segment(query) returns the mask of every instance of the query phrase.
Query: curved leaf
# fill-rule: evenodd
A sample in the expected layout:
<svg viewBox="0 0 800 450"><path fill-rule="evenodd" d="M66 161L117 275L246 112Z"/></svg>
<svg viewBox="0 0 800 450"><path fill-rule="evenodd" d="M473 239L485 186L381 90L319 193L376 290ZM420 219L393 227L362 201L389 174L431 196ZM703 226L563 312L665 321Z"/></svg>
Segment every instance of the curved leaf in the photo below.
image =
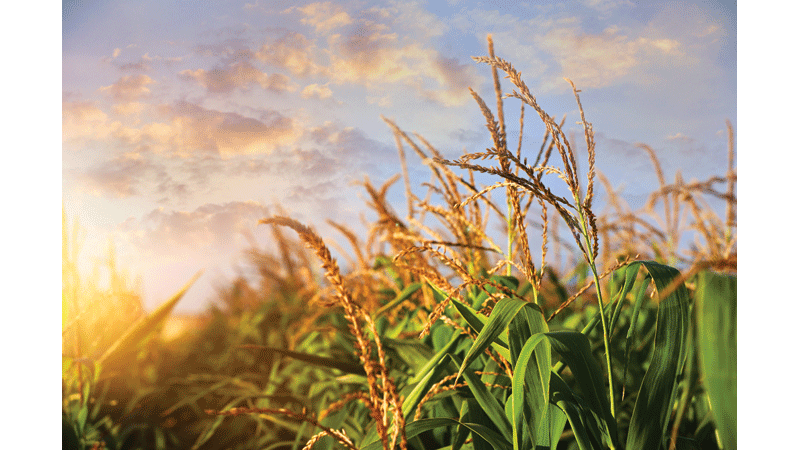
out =
<svg viewBox="0 0 800 450"><path fill-rule="evenodd" d="M669 419L677 393L677 378L683 367L687 355L686 345L689 322L689 295L685 285L681 283L665 297L661 298L658 306L654 350L650 364L642 382L630 421L626 449L658 449L665 438ZM658 292L662 293L681 275L677 269L650 261L633 263L631 266L642 264L651 276Z"/></svg>
<svg viewBox="0 0 800 450"><path fill-rule="evenodd" d="M474 423L465 423L453 418L430 418L428 419L421 419L406 425L406 437L410 439L426 431L432 430L437 428L455 426L459 425L468 429L474 434L479 436L491 444L495 449L502 450L512 450L511 444L501 435L495 431L490 429L483 425ZM362 450L380 450L382 447L382 442L378 440L360 448Z"/></svg>
<svg viewBox="0 0 800 450"><path fill-rule="evenodd" d="M737 303L737 278L708 272L699 273L697 284L697 302L695 306L698 334L697 338L699 358L705 386L716 426L725 449L737 449L737 318L736 311Z"/></svg>
<svg viewBox="0 0 800 450"><path fill-rule="evenodd" d="M557 351L571 371L579 387L591 410L598 419L598 427L612 443L617 443L617 431L616 422L612 414L603 375L603 369L593 356L588 338L582 333L575 331L560 331L545 333L549 338L553 350Z"/></svg>
<svg viewBox="0 0 800 450"><path fill-rule="evenodd" d="M386 304L376 311L373 316L376 318L380 316L403 302L420 289L422 283L416 282L406 287L403 291L398 294L397 297Z"/></svg>
<svg viewBox="0 0 800 450"><path fill-rule="evenodd" d="M506 436L512 435L512 427L505 415L505 411L496 398L483 383L479 377L470 371L465 371L463 374L470 390L486 415L502 434Z"/></svg>
<svg viewBox="0 0 800 450"><path fill-rule="evenodd" d="M519 299L503 298L494 306L486 324L480 332L474 343L467 353L458 373L459 378L466 368L474 361L477 356L484 352L507 327L511 321L516 315L528 302Z"/></svg>
<svg viewBox="0 0 800 450"><path fill-rule="evenodd" d="M530 337L522 348L516 363L512 384L512 393L513 441L515 450L519 449L522 445L524 419L526 407L532 417L528 417L528 431L531 435L531 440L538 445L550 445L552 441L550 434L551 428L549 411L550 399L550 346L546 335L541 332ZM530 365L532 359L536 362ZM542 342L546 344L540 346Z"/></svg>
<svg viewBox="0 0 800 450"><path fill-rule="evenodd" d="M109 363L118 362L137 348L141 342L162 325L178 302L195 281L199 278L203 271L201 270L194 275L186 285L169 299L159 306L156 310L133 323L124 333L121 337L114 342L98 360L97 363L102 366Z"/></svg>
<svg viewBox="0 0 800 450"><path fill-rule="evenodd" d="M580 450L595 450L596 446L584 424L586 417L579 406L579 402L575 397L571 390L558 374L553 373L551 377L551 382L550 387L552 402L562 413L563 417L569 421L572 430L577 443Z"/></svg>

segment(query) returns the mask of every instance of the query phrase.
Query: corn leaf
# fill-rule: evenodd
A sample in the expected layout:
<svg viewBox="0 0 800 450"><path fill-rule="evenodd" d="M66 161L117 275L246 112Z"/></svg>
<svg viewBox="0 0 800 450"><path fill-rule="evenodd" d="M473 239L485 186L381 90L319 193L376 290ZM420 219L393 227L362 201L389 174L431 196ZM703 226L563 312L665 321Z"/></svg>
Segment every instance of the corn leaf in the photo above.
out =
<svg viewBox="0 0 800 450"><path fill-rule="evenodd" d="M550 389L552 402L562 413L563 420L569 422L578 446L579 450L595 450L599 446L596 440L592 439L589 432L586 428L585 423L587 416L584 409L580 407L579 401L571 390L561 377L557 374L553 373L550 379Z"/></svg>
<svg viewBox="0 0 800 450"><path fill-rule="evenodd" d="M426 366L434 355L433 351L429 345L417 339L394 339L386 337L380 337L384 347L392 356L396 356L409 366L414 373L418 373L422 368Z"/></svg>
<svg viewBox="0 0 800 450"><path fill-rule="evenodd" d="M650 364L641 385L630 421L626 448L635 449L659 449L666 436L666 431L677 393L677 378L683 367L687 355L686 344L689 322L689 295L685 286L681 283L665 297L661 297L657 313L656 331L654 349ZM681 274L676 269L650 261L633 263L631 266L642 264L651 276L658 292L662 292Z"/></svg>
<svg viewBox="0 0 800 450"><path fill-rule="evenodd" d="M479 334L472 346L469 350L458 372L459 377L469 365L493 343L508 326L511 321L516 315L528 302L519 299L503 298L495 305L485 326L481 329Z"/></svg>
<svg viewBox="0 0 800 450"><path fill-rule="evenodd" d="M490 420L485 411L479 404L477 400L473 398L465 398L462 404L465 408L461 410L466 412L458 419L465 424L487 424ZM456 435L471 438L472 450L494 450L494 446L489 442L463 425L459 425L456 430Z"/></svg>
<svg viewBox="0 0 800 450"><path fill-rule="evenodd" d="M423 367L414 378L409 381L409 386L414 386L410 393L406 395L402 407L407 420L413 417L415 411L422 398L426 395L430 388L436 381L439 372L452 362L451 360L445 357L462 337L458 334L453 334L451 340L430 360L429 364Z"/></svg>
<svg viewBox="0 0 800 450"><path fill-rule="evenodd" d="M512 435L512 427L505 415L505 411L496 398L483 383L477 375L469 371L464 371L463 375L471 392L491 422L495 425L502 435L507 436Z"/></svg>
<svg viewBox="0 0 800 450"><path fill-rule="evenodd" d="M625 278L623 286L618 295L615 309L608 327L609 336L613 333L616 323L620 315L625 298L634 286L640 265L630 265L625 268Z"/></svg>
<svg viewBox="0 0 800 450"><path fill-rule="evenodd" d="M721 440L725 449L737 449L737 317L736 313L737 301L736 278L709 272L703 272L698 275L697 290L697 302L695 306L698 334L697 338L701 370L711 407L711 411Z"/></svg>
<svg viewBox="0 0 800 450"><path fill-rule="evenodd" d="M120 338L115 341L98 360L97 363L102 366L108 363L118 362L128 355L135 351L142 342L162 325L178 302L195 281L199 278L202 273L202 269L194 275L185 286L151 313L134 322L123 334Z"/></svg>
<svg viewBox="0 0 800 450"><path fill-rule="evenodd" d="M552 440L550 435L551 429L549 412L550 396L549 388L550 384L550 351L549 342L546 335L542 333L537 333L529 338L521 350L517 360L512 381L512 394L511 399L512 407L514 448L517 450L523 446L525 412L527 411L528 432L531 436L531 440L537 444L549 446Z"/></svg>
<svg viewBox="0 0 800 450"><path fill-rule="evenodd" d="M607 391L603 378L603 371L600 365L593 356L588 338L582 333L575 331L558 331L546 333L549 339L553 350L559 353L570 370L588 405L598 429L602 432L606 440L610 440L614 445L617 441L617 431L616 422L611 412Z"/></svg>
<svg viewBox="0 0 800 450"><path fill-rule="evenodd" d="M479 436L490 444L497 450L512 450L510 442L497 432L483 425L475 423L465 423L453 418L431 418L429 419L421 419L406 425L406 437L410 439L426 431L443 427L462 426L471 431L475 435ZM360 448L362 450L380 450L382 447L382 442L378 440Z"/></svg>
<svg viewBox="0 0 800 450"><path fill-rule="evenodd" d="M271 347L249 344L240 346L242 348L257 350L260 358L268 358L269 355L276 353L296 360L323 367L337 369L347 373L358 375L366 375L364 368L360 364L350 363L335 358L320 356Z"/></svg>
<svg viewBox="0 0 800 450"><path fill-rule="evenodd" d="M388 303L383 306L375 312L374 317L376 318L380 316L403 302L420 289L422 283L416 282L408 286L400 292L396 298L392 300Z"/></svg>
<svg viewBox="0 0 800 450"><path fill-rule="evenodd" d="M512 393L511 397L515 448L523 445L525 430L530 434L532 442L540 446L549 446L551 441L550 436L551 431L549 411L549 380L551 369L551 349L545 334L549 328L542 312L535 304L527 303L512 320L509 326L509 342L514 368L514 377L512 381ZM527 419L528 429L522 429L523 419ZM537 345L544 340L545 345ZM558 431L559 435L563 429Z"/></svg>

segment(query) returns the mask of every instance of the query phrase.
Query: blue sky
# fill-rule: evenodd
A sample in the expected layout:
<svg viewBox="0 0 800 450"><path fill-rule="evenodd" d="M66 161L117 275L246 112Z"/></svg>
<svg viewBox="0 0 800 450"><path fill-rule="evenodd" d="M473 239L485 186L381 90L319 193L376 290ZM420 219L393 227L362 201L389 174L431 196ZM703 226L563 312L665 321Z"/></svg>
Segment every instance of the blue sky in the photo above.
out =
<svg viewBox="0 0 800 450"><path fill-rule="evenodd" d="M580 137L576 104L564 76L576 82L587 118L596 130L597 166L636 209L657 184L648 156L635 145L644 142L656 150L669 180L678 169L687 181L725 173L727 148L726 119L737 129L737 16L733 2L592 0L569 2L291 2L254 0L250 2L87 1L65 2L62 30L62 197L67 215L78 219L85 230L84 267L90 267L102 253L109 237L116 245L121 265L142 278L146 304L151 307L165 299L201 267L207 270L179 307L182 311L199 311L214 294L212 287L243 266L242 251L250 246L243 233L252 233L262 245L268 245L269 233L254 223L282 208L288 215L315 226L325 238L337 236L323 225L326 218L358 226L364 207L362 191L352 183L368 177L378 185L400 170L394 138L380 115L393 119L402 129L422 135L449 158L490 146L483 119L468 91L469 87L491 100L491 71L469 58L486 54L486 35L492 33L497 55L513 63L546 111L557 117L567 114L567 125ZM523 151L537 151L544 130L528 110ZM509 135L515 140L518 102L508 101ZM413 184L427 182L428 173L412 158ZM398 212L403 210L402 184L390 191Z"/></svg>

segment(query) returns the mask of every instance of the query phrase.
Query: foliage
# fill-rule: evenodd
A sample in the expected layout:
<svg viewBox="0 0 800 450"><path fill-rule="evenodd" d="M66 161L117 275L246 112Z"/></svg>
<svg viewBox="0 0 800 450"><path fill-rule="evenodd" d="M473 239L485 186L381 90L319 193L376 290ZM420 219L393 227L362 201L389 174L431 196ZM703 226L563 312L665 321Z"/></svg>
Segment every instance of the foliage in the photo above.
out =
<svg viewBox="0 0 800 450"><path fill-rule="evenodd" d="M629 211L595 168L594 130L584 116L578 91L570 81L583 125L587 172L581 176L576 159L579 144L568 139L561 122L546 114L512 65L496 56L490 39L488 56L475 59L491 67L495 88L495 112L475 91L471 92L486 120L493 147L449 161L420 135L411 136L389 119L384 119L395 135L403 173L378 187L363 181L375 219L364 241L346 226L330 222L352 246L348 270L343 270L322 238L311 227L281 215L260 221L272 231L278 254L252 249L250 256L259 276L256 287L243 277L219 293L225 307L209 311L198 329L169 344L148 337L183 291L114 343L89 352L65 328L64 343L77 342L74 353L64 354L64 442L88 448L103 439L106 448L183 448L518 449L736 449L736 297L735 180L731 129L728 173L701 183L666 183L653 150L643 147L653 159L660 185L644 211ZM531 164L523 154L522 128L526 108L535 110L544 127L544 140ZM415 195L408 174L405 148L410 148L432 171L425 196ZM504 107L507 98L520 99L520 137L514 152L507 142ZM97 407L120 373L132 388L121 411ZM388 189L402 176L405 187L407 214L402 218L387 202ZM148 379L124 366L111 374L110 361L146 361L149 354L152 376ZM606 187L610 211L595 213L595 181L598 176ZM724 221L702 199L707 194L726 201ZM687 231L695 236L695 245L686 252L678 244ZM499 72L513 84L513 93L501 93ZM502 226L504 243L495 243L492 228ZM533 242L539 243L540 258L533 259ZM560 263L564 252L573 258L565 267ZM680 228L688 216L694 219L687 230ZM287 228L296 234L296 240L283 233ZM654 206L664 203L663 217ZM499 189L502 201L491 199ZM489 176L492 184L478 187ZM322 263L322 278L314 265Z"/></svg>

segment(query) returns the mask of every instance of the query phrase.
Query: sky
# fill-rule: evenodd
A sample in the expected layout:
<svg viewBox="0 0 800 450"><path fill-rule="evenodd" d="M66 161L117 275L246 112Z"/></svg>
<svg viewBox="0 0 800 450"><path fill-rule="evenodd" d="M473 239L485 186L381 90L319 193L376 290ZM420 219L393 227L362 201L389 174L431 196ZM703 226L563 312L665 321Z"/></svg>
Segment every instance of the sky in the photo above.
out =
<svg viewBox="0 0 800 450"><path fill-rule="evenodd" d="M576 84L587 119L596 131L597 166L634 209L642 206L657 183L649 158L636 144L648 143L660 158L669 181L678 169L686 181L724 174L727 163L727 119L737 131L737 15L735 1L667 1L589 0L568 2L454 1L426 2L138 1L64 1L62 23L62 149L61 188L64 211L84 229L83 268L100 263L110 240L114 244L119 265L140 279L146 307L151 309L170 296L201 268L205 272L177 307L178 312L199 312L208 306L218 287L248 267L243 253L252 240L269 247L270 232L256 221L280 212L315 227L326 240L338 237L324 222L329 219L358 228L365 213L365 193L357 184L367 177L378 186L401 170L394 138L381 114L404 130L421 134L449 159L490 146L484 119L467 89L471 87L494 106L490 69L470 57L487 55L486 36L492 34L497 56L512 62L547 113L559 118L567 114L566 128L581 137L577 107L566 76ZM538 152L544 128L528 108L522 153ZM519 102L509 99L506 110L510 142L516 142ZM418 160L409 158L412 185L428 182L429 173ZM389 191L397 211L405 211L402 182Z"/></svg>

